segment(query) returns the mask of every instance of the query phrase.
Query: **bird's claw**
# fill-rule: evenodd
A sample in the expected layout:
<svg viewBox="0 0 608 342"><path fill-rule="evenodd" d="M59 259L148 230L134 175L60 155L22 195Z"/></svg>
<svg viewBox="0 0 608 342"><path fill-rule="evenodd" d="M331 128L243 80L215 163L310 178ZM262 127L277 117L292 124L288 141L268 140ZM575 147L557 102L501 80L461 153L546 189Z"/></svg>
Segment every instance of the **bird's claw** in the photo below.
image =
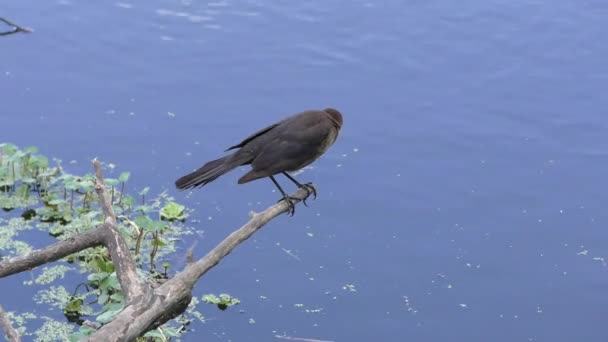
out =
<svg viewBox="0 0 608 342"><path fill-rule="evenodd" d="M284 197L277 201L277 203L281 202L282 201L286 201L288 205L288 209L287 214L289 214L289 216L293 216L295 212L295 202L293 201L297 200L296 198L289 196L284 196Z"/></svg>
<svg viewBox="0 0 608 342"><path fill-rule="evenodd" d="M278 203L282 201L286 201L288 205L288 212L289 216L293 216L295 212L295 202L301 199L290 196L284 195L281 199L276 202ZM308 208L308 204L306 202L307 198L312 194L314 196L313 199L316 199L317 195L317 191L310 181L309 183L303 184L299 187L305 189L307 193L306 197L301 200L304 205Z"/></svg>
<svg viewBox="0 0 608 342"><path fill-rule="evenodd" d="M302 185L302 186L307 192L307 198L311 194L313 195L313 199L316 199L317 195L317 192L315 188L312 184L311 182L307 183Z"/></svg>

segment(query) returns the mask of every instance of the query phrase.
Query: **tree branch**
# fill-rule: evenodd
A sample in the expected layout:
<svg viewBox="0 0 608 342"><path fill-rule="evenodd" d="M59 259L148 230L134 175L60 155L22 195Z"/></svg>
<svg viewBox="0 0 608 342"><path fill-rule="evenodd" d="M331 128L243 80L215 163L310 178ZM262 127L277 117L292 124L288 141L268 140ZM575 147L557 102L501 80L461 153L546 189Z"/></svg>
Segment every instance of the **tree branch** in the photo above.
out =
<svg viewBox="0 0 608 342"><path fill-rule="evenodd" d="M1 305L0 306L0 328L5 331L6 336L10 342L20 342L21 340L19 335L17 331L13 328L11 323L6 313L3 309Z"/></svg>
<svg viewBox="0 0 608 342"><path fill-rule="evenodd" d="M287 202L281 201L262 212L253 214L252 218L240 228L233 232L205 256L193 264L189 264L185 269L154 290L153 296L147 297L135 304L128 306L111 321L89 337L88 341L131 341L140 336L147 331L161 325L180 314L185 310L192 296L192 290L198 279L215 266L236 247L246 240L271 220L281 214L288 211ZM306 198L308 192L304 189L300 189L292 196L294 204Z"/></svg>
<svg viewBox="0 0 608 342"><path fill-rule="evenodd" d="M99 197L100 203L107 223L112 225L116 225L116 216L109 198L105 194L105 190L104 179L100 161L96 159L93 162L94 169L96 177L95 178L95 189Z"/></svg>
<svg viewBox="0 0 608 342"><path fill-rule="evenodd" d="M188 265L183 272L177 274L174 278L180 278L187 284L193 287L196 282L209 270L215 266L237 246L246 240L270 221L279 215L287 211L289 207L284 200L274 205L259 213L253 213L252 218L240 228L232 233L221 242L203 258L199 259L196 263ZM309 193L305 188L300 188L292 197L296 203L305 199Z"/></svg>
<svg viewBox="0 0 608 342"><path fill-rule="evenodd" d="M96 176L95 183L95 189L98 195L105 216L106 230L103 235L105 245L108 249L115 267L117 276L125 295L127 303L131 302L137 297L144 295L147 290L136 272L136 266L127 244L118 230L116 223L116 217L109 198L106 194L102 169L99 160L95 160L93 163Z"/></svg>
<svg viewBox="0 0 608 342"><path fill-rule="evenodd" d="M10 26L14 29L11 31L0 32L0 36L13 34L16 33L20 32L27 33L31 33L33 30L29 28L19 26L1 17L0 16L0 21L3 22L9 26Z"/></svg>
<svg viewBox="0 0 608 342"><path fill-rule="evenodd" d="M88 231L71 237L44 248L33 251L25 255L14 257L0 262L0 278L32 269L41 265L58 260L69 255L91 247L101 245L103 241L103 233L106 229L103 225L99 225Z"/></svg>

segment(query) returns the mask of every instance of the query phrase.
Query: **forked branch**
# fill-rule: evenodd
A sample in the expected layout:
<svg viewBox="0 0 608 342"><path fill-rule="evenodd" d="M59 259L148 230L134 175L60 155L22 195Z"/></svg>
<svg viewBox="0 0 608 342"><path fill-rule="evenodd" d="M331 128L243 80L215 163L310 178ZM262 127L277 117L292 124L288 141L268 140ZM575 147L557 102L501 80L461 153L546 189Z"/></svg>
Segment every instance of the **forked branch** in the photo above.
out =
<svg viewBox="0 0 608 342"><path fill-rule="evenodd" d="M0 17L0 21L13 28L13 30L0 32L0 36L13 34L21 32L24 33L31 33L33 30L29 28L23 27L13 23L4 18Z"/></svg>

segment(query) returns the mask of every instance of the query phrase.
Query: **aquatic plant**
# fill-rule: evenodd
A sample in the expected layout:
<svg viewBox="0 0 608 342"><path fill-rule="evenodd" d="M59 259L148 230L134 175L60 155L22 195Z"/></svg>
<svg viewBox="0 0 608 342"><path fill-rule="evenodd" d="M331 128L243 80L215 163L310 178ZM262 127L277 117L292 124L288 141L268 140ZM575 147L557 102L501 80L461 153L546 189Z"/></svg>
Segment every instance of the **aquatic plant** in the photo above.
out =
<svg viewBox="0 0 608 342"><path fill-rule="evenodd" d="M34 146L22 149L13 144L3 143L0 147L0 207L4 212L0 219L0 262L31 251L33 247L23 233L32 230L44 232L57 241L62 241L92 230L104 221L103 205L96 193L94 174L86 174L81 176L68 173L59 160L53 160L52 165ZM60 309L65 317L65 321L29 313L9 313L10 318L16 323L18 334L32 336L36 341L67 340L77 341L88 336L104 324L108 323L125 308L126 300L111 255L105 247L97 246L79 251L62 258L58 263L35 269L33 279L24 285L45 285L35 297L36 303ZM115 178L105 178L104 183L116 220L117 227L131 252L137 268L137 274L151 284L159 284L171 277L171 255L176 252L178 242L191 232L184 224L191 210L176 202L165 191L154 197L149 196L150 188L146 187L135 195L128 192L126 185L131 173L123 172ZM186 331L193 320L204 320L204 316L196 309L200 301L194 296L184 313L148 332L140 339L150 341L166 341L171 338L177 338ZM239 302L237 298L221 296L217 301L209 301L214 295L204 295L202 300L217 305L222 310ZM69 272L79 272L83 281L75 284L58 283ZM39 329L32 331L27 327L36 320L44 322ZM113 171L113 165L108 164L105 169Z"/></svg>

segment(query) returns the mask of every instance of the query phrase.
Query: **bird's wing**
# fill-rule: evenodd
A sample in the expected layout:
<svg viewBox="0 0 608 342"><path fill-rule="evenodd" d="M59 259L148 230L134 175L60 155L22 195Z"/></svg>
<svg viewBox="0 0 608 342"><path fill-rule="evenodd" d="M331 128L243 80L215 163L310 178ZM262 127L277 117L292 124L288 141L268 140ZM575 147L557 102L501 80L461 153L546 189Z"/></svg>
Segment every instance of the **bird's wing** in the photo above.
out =
<svg viewBox="0 0 608 342"><path fill-rule="evenodd" d="M270 142L263 147L257 157L253 160L251 165L253 170L260 171L264 171L264 173L273 174L284 171L293 171L307 165L319 157L322 152L323 145L327 137L327 129L318 125L314 125L300 130L287 132L276 137Z"/></svg>
<svg viewBox="0 0 608 342"><path fill-rule="evenodd" d="M266 133L277 126L280 123L275 123L256 132L252 134L239 143L239 144L232 146L224 151L228 151L236 148L240 148L242 147L254 139Z"/></svg>
<svg viewBox="0 0 608 342"><path fill-rule="evenodd" d="M251 163L252 169L238 180L239 184L245 183L259 178L268 177L284 171L294 171L302 167L303 164L307 164L315 160L318 156L318 147L308 144L302 144L291 141L278 141L276 139L262 149L257 157Z"/></svg>

